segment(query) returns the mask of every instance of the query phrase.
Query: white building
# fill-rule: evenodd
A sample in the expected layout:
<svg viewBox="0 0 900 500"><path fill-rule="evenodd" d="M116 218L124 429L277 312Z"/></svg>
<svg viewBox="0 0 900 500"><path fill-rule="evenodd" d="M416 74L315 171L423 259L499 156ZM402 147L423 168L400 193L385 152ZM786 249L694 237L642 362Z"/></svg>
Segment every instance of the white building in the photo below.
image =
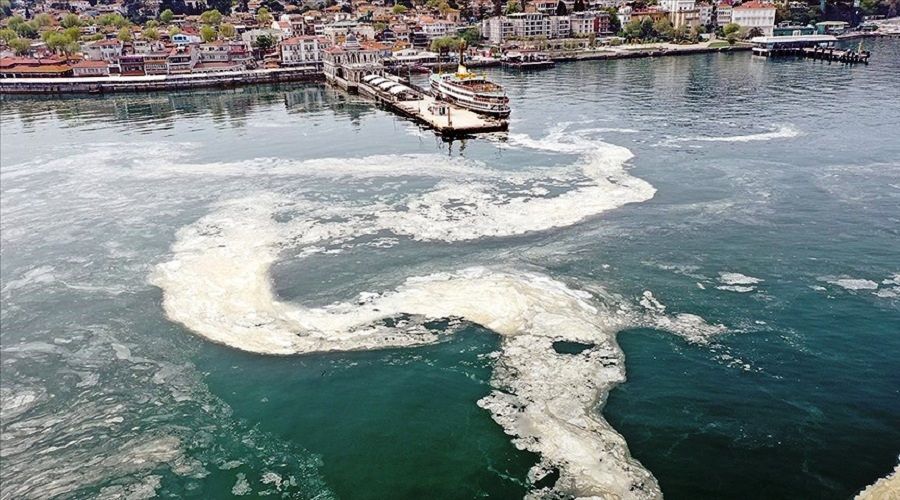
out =
<svg viewBox="0 0 900 500"><path fill-rule="evenodd" d="M716 25L720 27L728 24L732 22L732 16L733 8L730 4L723 2L719 2L716 8Z"/></svg>
<svg viewBox="0 0 900 500"><path fill-rule="evenodd" d="M328 39L312 36L299 36L283 40L280 45L281 63L284 66L297 66L299 65L320 67L323 62L323 56L326 46L329 45L326 41Z"/></svg>
<svg viewBox="0 0 900 500"><path fill-rule="evenodd" d="M732 22L735 23L748 30L759 29L764 36L772 36L775 23L775 15L776 9L775 5L760 2L757 0L753 0L732 8Z"/></svg>
<svg viewBox="0 0 900 500"><path fill-rule="evenodd" d="M685 10L692 10L696 8L694 0L659 0L659 6L665 10L672 12L680 11Z"/></svg>
<svg viewBox="0 0 900 500"><path fill-rule="evenodd" d="M709 3L703 2L697 3L697 8L699 12L700 24L703 26L708 26L713 24L714 16L713 18L714 12L713 5Z"/></svg>

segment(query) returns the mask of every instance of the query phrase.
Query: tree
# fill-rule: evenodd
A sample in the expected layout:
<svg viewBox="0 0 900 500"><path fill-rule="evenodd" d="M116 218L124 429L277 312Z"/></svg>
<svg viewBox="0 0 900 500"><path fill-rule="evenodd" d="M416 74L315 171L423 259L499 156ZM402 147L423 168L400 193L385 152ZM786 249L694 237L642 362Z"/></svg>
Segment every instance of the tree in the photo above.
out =
<svg viewBox="0 0 900 500"><path fill-rule="evenodd" d="M205 24L217 26L222 22L223 15L217 10L207 10L200 15L200 21Z"/></svg>
<svg viewBox="0 0 900 500"><path fill-rule="evenodd" d="M174 14L172 10L170 9L165 9L160 13L159 18L161 22L165 24L169 24L172 20L174 18Z"/></svg>
<svg viewBox="0 0 900 500"><path fill-rule="evenodd" d="M437 52L443 55L460 49L461 40L451 37L441 37L433 40L430 47L432 52Z"/></svg>
<svg viewBox="0 0 900 500"><path fill-rule="evenodd" d="M53 18L49 14L45 13L40 13L34 16L33 20L39 28L45 28L53 24Z"/></svg>
<svg viewBox="0 0 900 500"><path fill-rule="evenodd" d="M124 27L118 31L117 37L120 41L124 42L128 42L132 41L132 33L130 28Z"/></svg>
<svg viewBox="0 0 900 500"><path fill-rule="evenodd" d="M71 13L64 15L60 23L64 28L71 28L75 27L76 28L81 26L81 19L76 14Z"/></svg>
<svg viewBox="0 0 900 500"><path fill-rule="evenodd" d="M177 26L171 26L168 31L169 36L171 37L181 33L181 29Z"/></svg>
<svg viewBox="0 0 900 500"><path fill-rule="evenodd" d="M222 23L219 28L219 32L223 38L227 39L231 39L235 37L236 33L236 29L235 29L234 25L227 23Z"/></svg>
<svg viewBox="0 0 900 500"><path fill-rule="evenodd" d="M16 38L9 41L8 44L10 48L14 51L16 55L20 55L21 56L30 53L31 49L31 41L26 39L20 38Z"/></svg>
<svg viewBox="0 0 900 500"><path fill-rule="evenodd" d="M734 45L738 39L738 37L737 33L733 32L726 35L726 40L729 44L730 45Z"/></svg>
<svg viewBox="0 0 900 500"><path fill-rule="evenodd" d="M748 31L747 36L749 38L763 36L764 33L762 31L759 27L753 27Z"/></svg>
<svg viewBox="0 0 900 500"><path fill-rule="evenodd" d="M9 42L19 37L14 30L8 28L4 28L0 30L0 39L5 43L9 44Z"/></svg>
<svg viewBox="0 0 900 500"><path fill-rule="evenodd" d="M24 22L17 25L13 28L20 37L32 39L37 37L38 33L38 28L35 22Z"/></svg>
<svg viewBox="0 0 900 500"><path fill-rule="evenodd" d="M152 26L150 27L146 27L142 32L142 38L152 41L156 41L160 39L160 34L157 28Z"/></svg>
<svg viewBox="0 0 900 500"><path fill-rule="evenodd" d="M675 31L670 21L666 18L661 18L653 23L653 30L659 39L667 41L672 40L675 36Z"/></svg>
<svg viewBox="0 0 900 500"><path fill-rule="evenodd" d="M521 11L521 6L518 0L508 0L504 9L504 13L508 15L511 14L517 13Z"/></svg>
<svg viewBox="0 0 900 500"><path fill-rule="evenodd" d="M273 17L269 11L266 7L260 7L257 11L256 15L258 22L262 25L268 25L272 23Z"/></svg>
<svg viewBox="0 0 900 500"><path fill-rule="evenodd" d="M605 10L609 16L609 28L610 32L615 33L619 33L622 28L621 22L618 16L616 8L611 7Z"/></svg>
<svg viewBox="0 0 900 500"><path fill-rule="evenodd" d="M269 35L263 34L258 37L254 43L254 45L260 52L264 54L270 50L276 45L276 41L273 37Z"/></svg>
<svg viewBox="0 0 900 500"><path fill-rule="evenodd" d="M729 35L734 34L736 35L740 30L740 25L739 25L735 23L727 23L723 28L723 32L726 37Z"/></svg>
<svg viewBox="0 0 900 500"><path fill-rule="evenodd" d="M81 36L81 32L79 28L75 27L71 27L64 30L63 29L63 33L70 42L77 42Z"/></svg>
<svg viewBox="0 0 900 500"><path fill-rule="evenodd" d="M216 40L217 36L217 32L213 27L208 25L203 25L200 29L199 33L202 40L207 43Z"/></svg>
<svg viewBox="0 0 900 500"><path fill-rule="evenodd" d="M567 8L565 3L561 0L557 3L556 10L556 15L559 16L564 16L568 15L568 8Z"/></svg>
<svg viewBox="0 0 900 500"><path fill-rule="evenodd" d="M586 8L585 3L581 0L575 0L572 10L574 11L572 12L582 12L586 10Z"/></svg>
<svg viewBox="0 0 900 500"><path fill-rule="evenodd" d="M477 28L467 28L460 33L460 38L465 41L467 46L474 46L478 44L481 40L481 34Z"/></svg>
<svg viewBox="0 0 900 500"><path fill-rule="evenodd" d="M622 30L625 38L629 40L636 40L642 38L642 22L638 19L632 19L627 23Z"/></svg>
<svg viewBox="0 0 900 500"><path fill-rule="evenodd" d="M401 15L405 14L408 10L408 8L407 7L399 3L394 5L392 9L392 13L395 15Z"/></svg>
<svg viewBox="0 0 900 500"><path fill-rule="evenodd" d="M47 48L54 52L59 52L67 45L72 42L66 36L61 33L57 32L48 32L49 36L43 37Z"/></svg>

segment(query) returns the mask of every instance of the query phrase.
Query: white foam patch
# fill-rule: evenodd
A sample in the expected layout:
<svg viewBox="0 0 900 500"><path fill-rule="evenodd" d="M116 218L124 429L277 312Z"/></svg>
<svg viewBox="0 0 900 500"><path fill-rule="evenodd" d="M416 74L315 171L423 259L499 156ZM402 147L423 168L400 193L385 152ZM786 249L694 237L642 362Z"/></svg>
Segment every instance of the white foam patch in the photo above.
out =
<svg viewBox="0 0 900 500"><path fill-rule="evenodd" d="M555 468L561 473L554 491L575 496L655 498L661 495L654 477L629 455L625 441L595 409L613 386L624 379L623 355L615 342L616 332L639 325L669 330L693 342L704 342L724 329L691 314L663 315L660 302L645 296L652 310L638 311L612 295L597 297L540 274L478 267L409 278L395 290L360 295L356 300L313 307L282 301L274 294L268 270L285 247L321 246L326 241L345 241L378 231L390 231L417 239L459 240L491 235L506 235L572 223L616 204L607 200L594 202L585 198L599 195L602 178L557 203L533 201L540 210L511 202L499 205L492 197L462 211L435 208L454 200L452 191L438 189L408 202L408 212L395 213L386 208L366 218L345 212L339 220L327 217L334 209L311 202L289 202L269 194L221 204L214 213L179 231L171 259L157 267L150 280L163 290L163 307L168 317L209 340L251 352L280 355L421 345L436 341L440 335L423 327L424 319L463 318L498 333L504 338L492 380L493 391L479 402L512 437L516 446L541 454L541 461L530 473L534 479ZM579 354L559 354L551 347L556 340L576 341L594 346ZM309 214L287 222L276 222L273 215L286 206L297 213L308 209ZM613 160L595 157L585 169L601 168L610 161L621 162L622 155ZM384 320L411 314L411 320L394 326ZM628 192L653 193L648 184L624 190ZM525 211L531 216L505 213Z"/></svg>
<svg viewBox="0 0 900 500"><path fill-rule="evenodd" d="M716 287L717 289L739 293L748 293L756 290L756 285L764 281L764 280L739 273L731 272L719 272L719 282L723 284Z"/></svg>
<svg viewBox="0 0 900 500"><path fill-rule="evenodd" d="M667 144L683 142L731 142L740 143L794 138L802 135L801 131L792 125L782 125L770 131L743 135L721 136L700 136L668 139L662 143Z"/></svg>
<svg viewBox="0 0 900 500"><path fill-rule="evenodd" d="M821 280L833 285L838 286L847 290L855 291L860 290L874 290L878 288L878 283L872 280L846 277L822 277Z"/></svg>

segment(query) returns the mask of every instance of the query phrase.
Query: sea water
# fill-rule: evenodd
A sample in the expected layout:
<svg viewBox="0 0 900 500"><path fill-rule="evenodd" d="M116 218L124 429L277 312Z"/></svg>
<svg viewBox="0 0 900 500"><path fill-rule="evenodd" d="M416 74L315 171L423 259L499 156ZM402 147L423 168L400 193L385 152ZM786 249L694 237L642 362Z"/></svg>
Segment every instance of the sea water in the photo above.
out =
<svg viewBox="0 0 900 500"><path fill-rule="evenodd" d="M846 498L894 468L900 448L900 143L900 45L888 39L872 43L872 64L852 66L811 61L757 59L745 53L563 64L538 73L488 72L511 96L510 132L448 142L363 100L316 84L64 99L4 98L2 102L2 249L2 497L275 496L305 498L519 498L527 494L604 495L644 498Z"/></svg>

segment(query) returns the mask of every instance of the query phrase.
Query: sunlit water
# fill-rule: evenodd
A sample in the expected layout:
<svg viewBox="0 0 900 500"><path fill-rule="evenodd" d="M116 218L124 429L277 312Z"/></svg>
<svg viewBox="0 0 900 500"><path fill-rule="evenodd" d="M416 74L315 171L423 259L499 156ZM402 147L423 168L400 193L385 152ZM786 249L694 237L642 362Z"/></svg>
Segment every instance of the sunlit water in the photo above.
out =
<svg viewBox="0 0 900 500"><path fill-rule="evenodd" d="M613 389L601 412L660 489L669 498L846 498L895 467L900 445L900 129L900 44L878 40L871 65L854 67L810 61L765 61L743 53L567 64L539 73L489 73L506 87L514 109L509 133L449 143L361 100L317 85L66 99L3 99L2 104L2 249L2 498L274 495L305 498L514 498L553 485L553 475L534 485L528 469L572 447L555 448L551 429L537 429L545 449L518 450L495 395L513 394L520 404L548 399L551 410L582 394L577 386L548 393L525 377L494 368L520 362L548 381L580 380L600 397L617 374L558 365L602 350L609 331L620 344L627 380ZM507 350L514 340L554 337L582 343L561 354ZM335 336L360 321L384 328L356 339ZM326 339L314 346L293 343L291 336L310 328ZM420 321L406 314L441 315L464 319ZM554 333L546 317L567 321ZM506 306L527 296L523 311Z"/></svg>

